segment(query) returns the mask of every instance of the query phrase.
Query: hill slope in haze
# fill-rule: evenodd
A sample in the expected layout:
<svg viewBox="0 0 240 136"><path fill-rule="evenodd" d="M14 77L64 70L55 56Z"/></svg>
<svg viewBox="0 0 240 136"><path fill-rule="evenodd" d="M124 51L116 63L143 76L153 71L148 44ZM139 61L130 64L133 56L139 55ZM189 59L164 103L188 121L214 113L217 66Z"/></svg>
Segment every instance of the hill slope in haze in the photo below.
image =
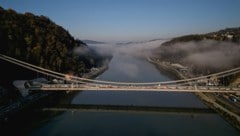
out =
<svg viewBox="0 0 240 136"><path fill-rule="evenodd" d="M178 37L164 43L153 51L154 57L161 61L180 64L189 68L196 74L207 74L221 71L229 69L240 66L240 28L229 28L222 30L206 34L196 35L190 35Z"/></svg>
<svg viewBox="0 0 240 136"><path fill-rule="evenodd" d="M236 27L238 28L227 28L222 30L216 31L218 32L213 32L205 34L195 34L182 36L174 38L171 40L162 44L163 45L170 45L181 42L199 41L206 40L211 40L222 41L229 42L240 43L240 27Z"/></svg>

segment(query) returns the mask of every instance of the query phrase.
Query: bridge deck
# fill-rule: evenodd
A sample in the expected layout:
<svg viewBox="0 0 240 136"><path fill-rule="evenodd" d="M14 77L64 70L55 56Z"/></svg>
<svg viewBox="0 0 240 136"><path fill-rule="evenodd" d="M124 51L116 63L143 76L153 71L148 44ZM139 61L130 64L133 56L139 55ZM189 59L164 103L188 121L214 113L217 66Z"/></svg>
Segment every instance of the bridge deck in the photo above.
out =
<svg viewBox="0 0 240 136"><path fill-rule="evenodd" d="M240 88L235 87L235 88L224 87L210 86L209 87L203 86L159 86L97 86L79 85L63 84L53 85L55 84L51 85L42 86L34 87L30 87L29 90L34 91L38 90L45 91L137 91L146 91L161 92L165 91L172 92L211 92L211 93L215 92L224 93L235 93L240 92Z"/></svg>
<svg viewBox="0 0 240 136"><path fill-rule="evenodd" d="M74 76L70 76L65 74L54 71L49 70L44 68L27 63L13 58L2 54L0 54L0 59L7 61L25 68L51 77L59 80L66 81L73 83L77 83L82 85L57 84L51 85L53 84L40 84L40 86L29 86L29 90L34 91L34 90L51 91L72 91L91 90L95 90L102 91L100 90L119 91L158 91L181 92L212 92L235 93L240 93L240 87L239 85L233 88L231 87L212 86L208 87L209 83L216 85L212 80L228 76L233 75L240 72L240 67L239 67L221 72L195 78L187 79L172 81L158 82L140 83L118 82L89 79ZM204 82L205 86L195 86L203 84ZM166 85L159 87L157 85ZM183 85L189 85L184 87Z"/></svg>

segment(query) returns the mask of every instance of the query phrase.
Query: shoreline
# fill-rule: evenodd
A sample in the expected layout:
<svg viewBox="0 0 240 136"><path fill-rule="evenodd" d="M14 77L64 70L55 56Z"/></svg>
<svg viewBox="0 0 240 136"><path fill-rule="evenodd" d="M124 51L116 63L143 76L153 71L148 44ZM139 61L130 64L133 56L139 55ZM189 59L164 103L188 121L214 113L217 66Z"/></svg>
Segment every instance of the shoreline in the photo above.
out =
<svg viewBox="0 0 240 136"><path fill-rule="evenodd" d="M239 131L240 131L240 115L237 114L233 112L226 108L226 105L223 105L220 100L215 97L218 97L210 93L202 93L198 92L200 93L194 93L206 106L215 111L226 121L230 124L236 129ZM147 56L147 61L155 65L158 70L162 71L162 70L170 73L174 75L179 79L185 79L189 77L185 76L181 73L176 70L173 66L164 64L165 63L160 62L160 63L153 60L152 58L148 57ZM194 75L189 74L192 76Z"/></svg>
<svg viewBox="0 0 240 136"><path fill-rule="evenodd" d="M11 135L28 135L30 131L28 130L31 130L44 123L55 116L59 115L63 112L61 111L43 111L39 112L39 108L47 106L57 106L63 104L70 104L72 100L79 92L69 92L65 91L67 92L38 92L16 101L12 104L11 105L7 105L2 109L0 109L0 130ZM85 78L94 78L108 69L108 63L106 63L100 67L98 67L98 70L92 71L89 73L85 74ZM12 131L11 132L12 128L16 129ZM24 122L24 124L21 123Z"/></svg>
<svg viewBox="0 0 240 136"><path fill-rule="evenodd" d="M103 66L96 68L99 70L92 71L88 73L86 73L81 77L84 78L94 78L98 76L99 75L100 75L105 72L108 68L108 63L107 65L103 65Z"/></svg>
<svg viewBox="0 0 240 136"><path fill-rule="evenodd" d="M48 97L54 96L55 93L53 92L37 92L39 93L29 94L28 95L28 96L17 99L16 101L9 104L3 105L1 106L0 111L0 124L8 121L9 117L14 116L15 116L16 113L26 110L28 110L28 107L30 107L35 104L36 104L36 102L47 98ZM110 63L108 63L102 66L97 68L97 70L89 72L90 73L86 73L81 77L88 78L94 78L96 77L107 70L108 68L108 64ZM15 86L14 88L15 90L20 91ZM58 95L57 97L59 97Z"/></svg>

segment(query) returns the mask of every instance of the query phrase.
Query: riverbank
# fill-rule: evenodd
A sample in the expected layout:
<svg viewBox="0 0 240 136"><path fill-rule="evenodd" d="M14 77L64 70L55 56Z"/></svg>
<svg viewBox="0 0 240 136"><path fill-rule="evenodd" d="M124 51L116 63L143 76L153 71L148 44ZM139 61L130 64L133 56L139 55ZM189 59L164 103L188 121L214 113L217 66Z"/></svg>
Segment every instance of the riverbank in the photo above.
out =
<svg viewBox="0 0 240 136"><path fill-rule="evenodd" d="M108 69L108 65L103 65L102 67L94 68L91 72L87 73L82 76L84 78L94 78L98 76L99 75L100 75Z"/></svg>
<svg viewBox="0 0 240 136"><path fill-rule="evenodd" d="M60 114L62 114L62 111L49 111L39 112L39 109L46 106L46 105L51 106L57 106L63 104L70 104L72 100L79 92L36 92L32 94L25 97L22 97L9 104L0 107L0 131L5 134L12 135L26 135L30 132L29 131L48 121L52 118ZM95 70L85 74L84 75L85 78L94 78L108 69L108 63L103 63L106 64L100 67L96 68L95 69ZM14 131L11 130L14 129Z"/></svg>
<svg viewBox="0 0 240 136"><path fill-rule="evenodd" d="M194 93L202 102L210 108L214 110L228 122L234 127L239 130L240 130L240 114L232 111L231 107L227 106L227 102L223 99L222 99L218 97L222 95L220 94L214 93L216 94L208 93ZM163 70L171 73L175 75L177 78L181 79L192 78L197 76L192 74L190 69L184 70L179 69L175 67L174 66L174 65L167 62L161 62L160 60L151 58L148 57L147 59L150 63L154 64L161 72ZM183 68L185 67L180 66Z"/></svg>
<svg viewBox="0 0 240 136"><path fill-rule="evenodd" d="M10 116L14 116L14 114L25 109L26 109L34 104L41 99L43 99L49 97L49 96L55 94L52 92L38 92L36 93L30 94L25 97L22 97L10 103L3 105L1 105L0 110L0 123L3 123L7 121ZM106 64L100 67L94 69L96 70L94 70L88 73L86 73L81 77L88 78L94 78L101 74L102 73L106 70L108 69L108 63L103 63ZM7 89L0 88L2 93L7 91ZM17 88L13 88L16 90L17 90ZM7 94L2 94L5 95Z"/></svg>

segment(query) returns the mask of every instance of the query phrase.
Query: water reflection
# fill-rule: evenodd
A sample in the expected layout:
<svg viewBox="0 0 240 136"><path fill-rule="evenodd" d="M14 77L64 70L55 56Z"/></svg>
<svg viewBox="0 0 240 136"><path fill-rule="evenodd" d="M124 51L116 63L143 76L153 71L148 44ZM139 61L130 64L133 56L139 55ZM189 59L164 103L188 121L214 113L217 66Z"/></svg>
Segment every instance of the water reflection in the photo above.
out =
<svg viewBox="0 0 240 136"><path fill-rule="evenodd" d="M40 136L44 135L53 136L59 135L60 136L78 135L89 136L134 136L132 135L141 136L153 136L166 135L171 136L200 135L216 135L220 136L233 135L239 135L239 132L222 119L219 115L215 114L165 114L146 112L113 112L109 111L107 112L97 111L93 112L85 111L79 111L71 112L67 111L60 115L55 117L40 127L32 131L31 135L36 136ZM77 94L72 101L73 104L95 104L138 105L161 106L200 107L207 108L194 94L188 93L150 92L114 92L108 91L96 92L98 91L87 92L84 91ZM108 70L99 77L99 79L115 81L146 82L171 80L170 78L157 70L154 66L143 60L126 55L116 55L111 62Z"/></svg>

